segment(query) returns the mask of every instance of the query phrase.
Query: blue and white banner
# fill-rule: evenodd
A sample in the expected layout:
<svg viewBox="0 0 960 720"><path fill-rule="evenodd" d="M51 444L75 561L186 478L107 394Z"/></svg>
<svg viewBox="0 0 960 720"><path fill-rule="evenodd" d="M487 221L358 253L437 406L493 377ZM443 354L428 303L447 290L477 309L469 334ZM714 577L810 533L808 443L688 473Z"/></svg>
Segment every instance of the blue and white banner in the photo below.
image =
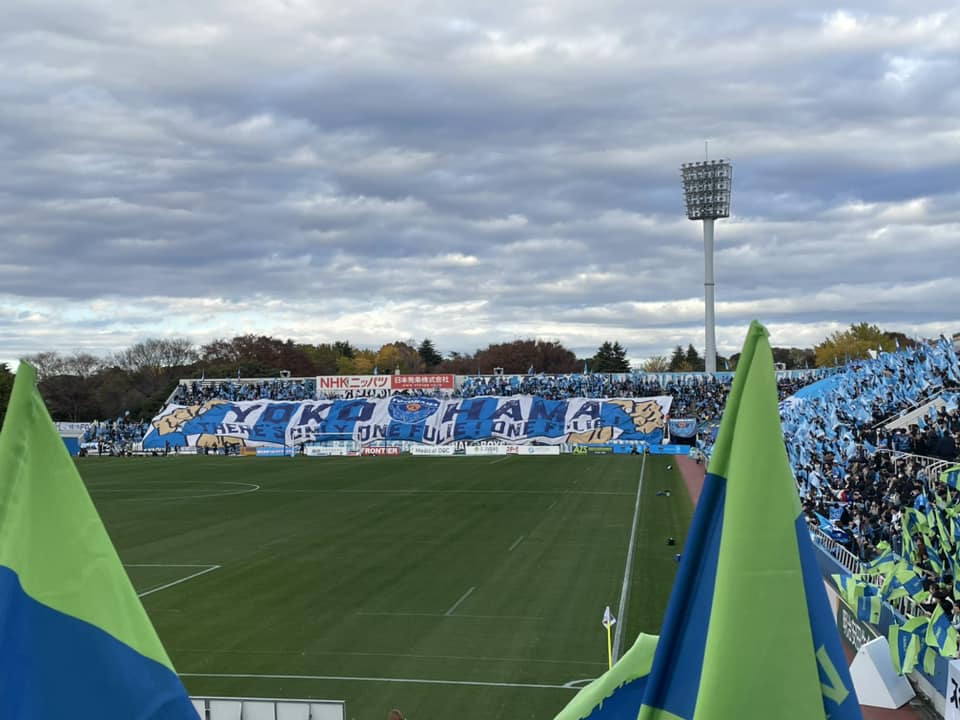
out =
<svg viewBox="0 0 960 720"><path fill-rule="evenodd" d="M697 421L694 419L672 419L668 421L669 432L672 437L683 438L692 438L696 436L697 430Z"/></svg>
<svg viewBox="0 0 960 720"><path fill-rule="evenodd" d="M556 444L601 443L619 440L660 444L672 400L669 396L639 398L547 400L536 396L482 397L459 399L396 396L389 398L286 402L268 400L235 402L216 399L194 406L169 405L153 419L143 442L144 450L191 446L201 447L278 446L349 440L365 445L385 441L407 441L431 445L443 445L463 441L497 439L513 444Z"/></svg>

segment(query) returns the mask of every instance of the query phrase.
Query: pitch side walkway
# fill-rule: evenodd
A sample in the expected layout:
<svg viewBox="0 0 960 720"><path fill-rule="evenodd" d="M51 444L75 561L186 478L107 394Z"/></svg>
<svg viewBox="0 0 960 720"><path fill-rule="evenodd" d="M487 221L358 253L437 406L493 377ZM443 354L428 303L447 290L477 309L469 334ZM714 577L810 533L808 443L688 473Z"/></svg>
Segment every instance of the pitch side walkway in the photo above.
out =
<svg viewBox="0 0 960 720"><path fill-rule="evenodd" d="M706 469L703 464L699 464L688 457L676 456L677 464L694 505L698 502L703 486ZM866 706L861 706L864 720L922 720L936 715L927 715L918 708L914 709L909 705L897 710L889 710ZM854 654L844 642L843 646L848 658L848 662L852 662Z"/></svg>

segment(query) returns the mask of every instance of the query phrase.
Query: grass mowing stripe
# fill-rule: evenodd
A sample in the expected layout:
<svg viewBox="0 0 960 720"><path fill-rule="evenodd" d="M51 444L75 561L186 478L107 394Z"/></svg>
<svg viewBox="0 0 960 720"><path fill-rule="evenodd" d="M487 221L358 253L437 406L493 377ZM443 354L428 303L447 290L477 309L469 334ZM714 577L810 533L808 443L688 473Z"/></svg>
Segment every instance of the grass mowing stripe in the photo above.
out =
<svg viewBox="0 0 960 720"><path fill-rule="evenodd" d="M647 455L644 454L641 463L641 467L638 481L634 511L621 591L619 609L619 618L612 649L612 658L615 663L619 658L623 628L626 624L627 603L629 595L632 573L634 552L639 515L641 495Z"/></svg>

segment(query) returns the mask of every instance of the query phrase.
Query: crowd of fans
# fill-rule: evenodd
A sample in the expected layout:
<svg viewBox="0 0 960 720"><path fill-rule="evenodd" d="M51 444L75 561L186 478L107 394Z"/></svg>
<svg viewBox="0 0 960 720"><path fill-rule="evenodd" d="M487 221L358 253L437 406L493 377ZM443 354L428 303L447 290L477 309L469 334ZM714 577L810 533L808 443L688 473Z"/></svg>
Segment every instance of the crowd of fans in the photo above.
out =
<svg viewBox="0 0 960 720"><path fill-rule="evenodd" d="M170 399L171 403L181 405L198 405L210 399L222 399L232 401L252 401L264 399L284 401L294 401L312 399L316 398L316 380L311 378L304 379L276 379L247 381L237 380L220 380L210 381L200 380L178 385Z"/></svg>
<svg viewBox="0 0 960 720"><path fill-rule="evenodd" d="M128 414L114 420L98 421L91 423L84 431L80 438L81 446L87 446L84 451L93 450L98 454L114 454L131 451L141 441L150 427L150 423L137 420L131 420ZM96 448L91 447L96 443Z"/></svg>
<svg viewBox="0 0 960 720"><path fill-rule="evenodd" d="M938 473L960 458L960 365L952 343L943 338L937 343L921 345L850 364L841 371L781 401L781 416L786 446L809 525L852 552L868 573L883 569L876 592L885 600L908 596L919 614L941 610L960 628L960 517L953 521L960 504L960 491L940 482ZM896 430L881 429L891 424L904 426ZM893 422L910 413L910 421ZM700 446L709 455L709 442Z"/></svg>
<svg viewBox="0 0 960 720"><path fill-rule="evenodd" d="M695 418L702 422L720 418L731 386L733 373L721 373L714 377L698 374L679 375L675 377L643 374L589 374L505 376L466 378L454 394L455 397L531 395L557 400L578 397L598 398L672 396L671 416L679 418ZM799 376L779 378L778 384L781 400L823 376L818 371L809 371Z"/></svg>
<svg viewBox="0 0 960 720"><path fill-rule="evenodd" d="M918 497L936 492L935 479L924 476L918 461L896 460L890 450L949 460L956 459L960 434L960 369L952 344L945 340L935 345L918 346L895 353L881 353L878 358L856 363L834 376L781 404L781 413L788 454L809 516L819 523L816 514L836 521L848 544L861 558L869 560L879 541L898 542L901 530L895 516ZM896 431L876 429L884 422L940 396L945 404L919 416L914 424Z"/></svg>
<svg viewBox="0 0 960 720"><path fill-rule="evenodd" d="M316 381L312 379L239 381L227 380L193 381L181 383L170 397L170 402L179 405L197 405L211 399L237 401L265 399L287 401L314 399L349 399L362 397L415 396L467 398L483 396L498 396L531 395L553 400L581 397L597 398L673 396L672 417L695 418L704 421L720 418L732 381L732 373L721 373L712 379L702 374L679 375L675 377L651 375L641 373L621 374L584 373L563 375L545 374L482 376L469 376L454 390L414 390L392 391L388 389L365 390L361 389L325 390L317 394ZM823 376L819 372L811 371L799 377L781 378L778 382L781 398L786 397Z"/></svg>

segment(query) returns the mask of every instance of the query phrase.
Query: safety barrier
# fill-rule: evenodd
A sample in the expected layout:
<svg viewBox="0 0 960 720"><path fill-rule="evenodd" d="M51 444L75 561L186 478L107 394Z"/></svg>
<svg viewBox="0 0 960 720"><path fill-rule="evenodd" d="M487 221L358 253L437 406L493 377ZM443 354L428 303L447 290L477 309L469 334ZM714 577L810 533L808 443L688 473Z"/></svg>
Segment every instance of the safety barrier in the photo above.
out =
<svg viewBox="0 0 960 720"><path fill-rule="evenodd" d="M259 698L227 697L206 697L192 696L191 700L201 720L346 720L345 702L339 701L310 699L310 700Z"/></svg>

